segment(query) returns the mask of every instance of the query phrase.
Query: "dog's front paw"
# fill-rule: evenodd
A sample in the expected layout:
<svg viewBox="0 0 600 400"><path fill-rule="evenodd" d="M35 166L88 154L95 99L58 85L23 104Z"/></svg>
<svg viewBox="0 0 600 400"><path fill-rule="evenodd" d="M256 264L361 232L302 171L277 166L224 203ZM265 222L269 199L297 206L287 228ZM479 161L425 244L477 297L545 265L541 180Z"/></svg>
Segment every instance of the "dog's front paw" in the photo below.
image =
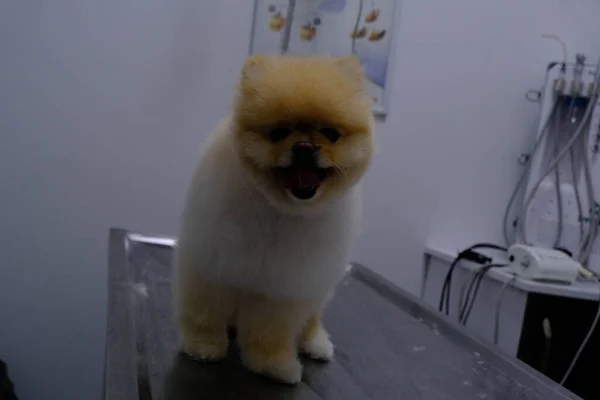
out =
<svg viewBox="0 0 600 400"><path fill-rule="evenodd" d="M293 355L273 355L267 356L263 354L251 352L242 355L242 360L245 366L250 370L258 374L263 375L288 384L296 384L301 381L302 373L302 366L298 359Z"/></svg>
<svg viewBox="0 0 600 400"><path fill-rule="evenodd" d="M184 338L182 345L182 351L195 360L206 362L218 361L226 357L228 348L228 343L227 338L208 338L196 337L192 339Z"/></svg>
<svg viewBox="0 0 600 400"><path fill-rule="evenodd" d="M311 358L318 360L328 361L332 359L334 354L334 346L325 330L321 328L313 335L306 339L300 346L302 352Z"/></svg>

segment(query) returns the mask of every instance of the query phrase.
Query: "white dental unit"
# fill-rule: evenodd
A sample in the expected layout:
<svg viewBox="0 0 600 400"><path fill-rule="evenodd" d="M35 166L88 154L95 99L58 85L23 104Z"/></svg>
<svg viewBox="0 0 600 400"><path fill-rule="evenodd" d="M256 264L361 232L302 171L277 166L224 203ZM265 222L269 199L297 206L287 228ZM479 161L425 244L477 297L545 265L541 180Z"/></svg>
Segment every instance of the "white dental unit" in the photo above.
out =
<svg viewBox="0 0 600 400"><path fill-rule="evenodd" d="M535 143L519 183L525 182L521 205L512 221L504 221L505 237L508 244L520 243L548 249L563 249L572 255L574 259L596 272L600 272L600 257L597 237L600 206L597 201L600 197L600 163L598 159L600 148L600 110L598 104L600 68L596 65L586 64L584 55L577 55L575 63L553 63L548 67L546 83L541 100L541 114ZM508 207L513 205L522 187L516 187Z"/></svg>
<svg viewBox="0 0 600 400"><path fill-rule="evenodd" d="M597 362L595 356L600 348L600 285L598 279L600 272L600 125L600 61L589 63L584 55L578 53L572 60L568 60L563 42L564 60L550 63L546 70L545 85L532 100L540 103L540 116L532 148L520 158L523 168L516 187L509 195L502 224L504 240L503 244L479 243L458 252L426 246L420 298L488 341L496 344L507 354L519 358L585 399L600 398L600 388L582 378Z"/></svg>

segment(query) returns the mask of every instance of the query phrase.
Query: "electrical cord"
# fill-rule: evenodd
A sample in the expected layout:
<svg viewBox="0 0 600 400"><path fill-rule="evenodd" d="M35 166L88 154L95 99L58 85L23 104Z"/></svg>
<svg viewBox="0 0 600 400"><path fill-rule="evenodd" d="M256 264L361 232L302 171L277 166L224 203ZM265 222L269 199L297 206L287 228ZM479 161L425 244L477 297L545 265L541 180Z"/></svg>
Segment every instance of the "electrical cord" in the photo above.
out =
<svg viewBox="0 0 600 400"><path fill-rule="evenodd" d="M459 300L457 304L457 314L459 323L461 322L464 311L466 308L465 296L468 292L468 297L470 298L474 285L475 287L476 277L481 269L473 268L467 275L461 288L460 293Z"/></svg>
<svg viewBox="0 0 600 400"><path fill-rule="evenodd" d="M590 328L583 341L577 351L572 361L563 377L559 383L564 386L565 383L569 377L573 370L578 360L595 330L597 325L600 320L600 297L598 303L598 309L594 319Z"/></svg>
<svg viewBox="0 0 600 400"><path fill-rule="evenodd" d="M588 241L582 241L582 244L579 255L579 260L581 264L586 265L593 248L597 233L598 225L598 217L596 211L596 203L594 195L594 186L591 174L589 159L587 155L588 135L584 138L584 147L587 151L584 155L583 165L584 175L586 183L588 198L588 204L590 211L590 226L588 230ZM598 97L594 96L593 103L591 98L590 100L592 103L588 104L588 109L594 109L597 98ZM586 127L589 127L589 118L586 122Z"/></svg>
<svg viewBox="0 0 600 400"><path fill-rule="evenodd" d="M515 275L505 282L501 288L497 299L495 308L494 329L494 344L497 345L499 340L499 332L500 318L501 306L504 294L510 284L516 281L517 276Z"/></svg>
<svg viewBox="0 0 600 400"><path fill-rule="evenodd" d="M477 279L474 288L473 296L469 299L466 299L469 301L464 310L461 317L463 325L466 325L473 309L474 308L475 300L478 294L480 286L486 273L488 272L490 268L495 267L505 267L505 265L491 265L484 269L477 275Z"/></svg>
<svg viewBox="0 0 600 400"><path fill-rule="evenodd" d="M540 186L546 178L556 167L583 132L588 120L590 116L596 100L596 95L594 94L587 107L584 115L580 124L573 135L564 147L552 161L541 177L536 183L524 202L524 206L519 217L519 230L521 241L526 244L528 243L526 236L526 223L527 225L526 214L528 209L534 198L536 193ZM585 169L585 159L587 159L587 154L584 158L584 171ZM593 193L588 193L592 197L593 199ZM589 161L588 163L588 173L589 171ZM593 230L593 226L589 229ZM589 204L594 204L593 202Z"/></svg>
<svg viewBox="0 0 600 400"><path fill-rule="evenodd" d="M509 239L508 222L513 205L515 200L527 178L530 172L533 159L545 137L549 131L549 125L552 117L558 108L559 103L558 98L554 103L550 112L545 120L540 134L535 143L532 151L526 162L525 167L512 193L505 209L503 221L503 231L505 243L508 246L515 242Z"/></svg>
<svg viewBox="0 0 600 400"><path fill-rule="evenodd" d="M555 40L559 42L561 46L563 54L563 65L566 64L568 57L567 48L565 42L556 35L552 34L542 34L541 37L547 39L551 39Z"/></svg>
<svg viewBox="0 0 600 400"><path fill-rule="evenodd" d="M438 309L441 313L445 311L445 315L449 315L450 289L453 271L461 260L466 258L465 253L473 249L470 248L469 247L468 249L461 251L453 261L451 264L444 280L440 297Z"/></svg>
<svg viewBox="0 0 600 400"><path fill-rule="evenodd" d="M596 204L594 196L594 191L593 182L591 176L589 161L586 154L588 144L587 135L582 142L582 151L584 155L583 165L584 173L584 177L586 181L586 186L587 190L590 215L590 225L587 233L580 242L580 246L578 254L578 260L583 266L587 268L587 264L589 260L598 231L598 217L596 213ZM584 216L582 209L580 212L580 217ZM580 218L580 223L583 223L582 218ZM589 121L588 123L586 127L589 127Z"/></svg>
<svg viewBox="0 0 600 400"><path fill-rule="evenodd" d="M563 223L563 212L562 195L560 189L560 174L559 163L554 170L555 180L555 191L557 203L558 224L555 239L552 247L556 249L560 243L562 235ZM561 109L559 108L555 114L555 123L556 127L560 130L561 126ZM558 152L558 147L559 141L557 137L554 146L554 153L553 155L555 158Z"/></svg>
<svg viewBox="0 0 600 400"><path fill-rule="evenodd" d="M452 277L452 275L456 267L461 260L467 260L484 264L491 262L491 258L487 257L475 252L475 250L482 249L487 249L505 252L508 251L506 247L501 246L491 243L477 243L466 249L459 252L457 256L451 264L444 280L440 297L438 309L441 312L445 312L446 315L449 315L450 300Z"/></svg>
<svg viewBox="0 0 600 400"><path fill-rule="evenodd" d="M490 243L478 243L464 250L460 251L456 258L453 261L450 266L445 278L439 303L439 310L441 313L444 309L444 305L446 305L446 314L449 314L449 288L451 283L453 271L458 263L463 259L481 263L486 263L490 261L490 258L475 252L476 249L481 248L496 249L500 247ZM505 251L505 248L500 248Z"/></svg>
<svg viewBox="0 0 600 400"><path fill-rule="evenodd" d="M585 232L583 220L581 217L583 214L583 209L581 199L581 195L579 191L579 186L577 183L577 177L575 161L575 153L572 147L569 154L570 160L571 172L576 203L578 214L580 216L579 220L580 240L580 244L585 238ZM573 114L575 102L573 98L570 105L567 120L568 118L569 123L572 123ZM586 151L583 145L583 142L581 142L582 145L581 148L582 153L585 157Z"/></svg>
<svg viewBox="0 0 600 400"><path fill-rule="evenodd" d="M555 101L548 118L543 125L542 131L535 146L533 151L528 160L528 167L524 170L511 198L510 199L506 209L503 223L505 243L507 246L512 244L508 236L507 227L507 222L513 202L526 178L529 174L531 162L537 151L542 140L549 131L550 120L555 117L554 123L556 127L560 126L560 110L558 106L559 98L557 95ZM558 221L558 225L553 247L556 248L560 243L563 226L563 213L562 196L560 190L560 173L558 163L554 170L555 174L555 188L557 204ZM561 45L563 58L561 65L561 79L564 84L564 76L566 72L566 66L568 57L566 44L561 38L553 34L542 34L541 37L545 39L551 39L556 41ZM558 140L555 140L554 153L555 157L558 150ZM544 85L544 87L547 83L547 77ZM555 94L557 88L555 82ZM541 98L542 89L539 93Z"/></svg>
<svg viewBox="0 0 600 400"><path fill-rule="evenodd" d="M463 308L459 314L459 323L466 325L475 305L475 300L479 292L479 288L483 279L489 270L493 268L503 268L508 266L505 264L489 264L480 268L477 272L472 281L475 284L472 286L474 289L472 298L467 291L467 297Z"/></svg>
<svg viewBox="0 0 600 400"><path fill-rule="evenodd" d="M500 264L489 264L481 268L473 278L472 283L467 291L466 296L464 308L460 310L459 317L459 322L466 325L473 309L481 284L485 275L491 268L495 268L497 267L501 268L507 266ZM470 295L472 290L472 296Z"/></svg>

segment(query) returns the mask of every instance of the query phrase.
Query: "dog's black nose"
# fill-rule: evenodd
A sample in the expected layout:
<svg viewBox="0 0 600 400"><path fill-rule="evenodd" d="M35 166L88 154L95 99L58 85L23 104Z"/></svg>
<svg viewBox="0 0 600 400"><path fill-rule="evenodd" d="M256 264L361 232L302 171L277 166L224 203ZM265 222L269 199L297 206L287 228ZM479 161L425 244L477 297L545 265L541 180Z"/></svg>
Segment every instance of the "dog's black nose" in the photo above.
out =
<svg viewBox="0 0 600 400"><path fill-rule="evenodd" d="M311 167L315 165L316 161L316 155L317 149L312 143L308 142L297 142L292 148L292 164L299 166Z"/></svg>

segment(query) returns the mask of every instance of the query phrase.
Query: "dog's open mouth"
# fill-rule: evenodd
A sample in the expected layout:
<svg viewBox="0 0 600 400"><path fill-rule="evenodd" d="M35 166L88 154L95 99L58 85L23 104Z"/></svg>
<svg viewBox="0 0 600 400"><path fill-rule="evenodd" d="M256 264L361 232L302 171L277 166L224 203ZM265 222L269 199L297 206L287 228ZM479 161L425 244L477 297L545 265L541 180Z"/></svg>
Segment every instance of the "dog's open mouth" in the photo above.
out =
<svg viewBox="0 0 600 400"><path fill-rule="evenodd" d="M314 167L306 167L293 166L279 169L281 175L284 188L290 191L293 196L301 200L308 200L315 196L324 179L327 177L327 170L322 168Z"/></svg>

